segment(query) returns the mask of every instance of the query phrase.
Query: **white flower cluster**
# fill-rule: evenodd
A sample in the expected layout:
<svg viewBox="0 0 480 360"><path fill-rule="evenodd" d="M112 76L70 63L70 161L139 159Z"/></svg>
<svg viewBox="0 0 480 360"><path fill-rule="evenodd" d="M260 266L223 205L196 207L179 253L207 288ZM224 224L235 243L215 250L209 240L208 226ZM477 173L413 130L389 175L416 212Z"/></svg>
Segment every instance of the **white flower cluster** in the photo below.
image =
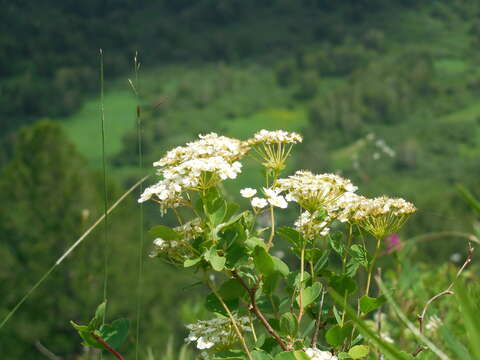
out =
<svg viewBox="0 0 480 360"><path fill-rule="evenodd" d="M430 332L435 332L442 324L442 322L440 318L436 315L432 315L429 319L425 326L426 330Z"/></svg>
<svg viewBox="0 0 480 360"><path fill-rule="evenodd" d="M284 130L270 131L264 129L254 134L253 138L247 141L249 145L255 145L261 143L267 144L284 143L284 144L289 143L293 144L302 142L303 140L302 136L296 133L292 132L290 133Z"/></svg>
<svg viewBox="0 0 480 360"><path fill-rule="evenodd" d="M327 351L323 351L316 348L307 348L306 350L305 348L305 353L309 356L311 360L338 360L337 356L333 355L331 352Z"/></svg>
<svg viewBox="0 0 480 360"><path fill-rule="evenodd" d="M328 226L332 219L329 215L324 216L318 211L311 213L308 211L304 211L299 217L294 224L297 231L303 234L306 239L312 239L319 235L322 236L326 236L330 232L330 228Z"/></svg>
<svg viewBox="0 0 480 360"><path fill-rule="evenodd" d="M160 203L163 208L179 207L184 201L182 195L185 191L205 189L214 186L223 180L236 178L241 171L242 164L238 160L242 158L248 150L248 146L241 141L212 133L204 136L200 135L200 140L188 143L182 147L178 147L168 152L164 157L153 164L161 168L156 172L164 178L157 183L147 188L141 196L138 202L142 202L152 199Z"/></svg>
<svg viewBox="0 0 480 360"><path fill-rule="evenodd" d="M380 238L397 231L404 223L410 214L414 213L416 209L412 203L400 198L391 198L384 196L370 199L354 194L349 194L339 199L339 214L337 217L342 221L349 221L357 224L376 237Z"/></svg>
<svg viewBox="0 0 480 360"><path fill-rule="evenodd" d="M326 210L335 208L337 205L337 201L342 195L356 191L357 187L352 184L350 180L346 179L334 174L321 174L319 175L313 174L309 171L298 171L293 175L277 181L276 186L281 192L286 192L286 196L287 200L291 200L297 202L304 208L312 212L320 208L326 209Z"/></svg>
<svg viewBox="0 0 480 360"><path fill-rule="evenodd" d="M193 255L192 247L190 246L189 241L196 238L203 233L203 229L201 225L201 220L197 218L173 229L177 232L181 234L181 240L176 241L176 240L167 241L157 237L153 242L154 248L149 257L157 257L161 255L165 255L172 261L182 262L186 259Z"/></svg>
<svg viewBox="0 0 480 360"><path fill-rule="evenodd" d="M280 194L280 189L264 188L263 187L263 191L266 198L253 197L257 192L257 190L250 188L245 188L240 191L241 195L246 198L251 198L251 204L254 209L261 209L265 207L269 204L272 206L282 208L287 208L288 204L284 196Z"/></svg>
<svg viewBox="0 0 480 360"><path fill-rule="evenodd" d="M238 341L234 328L229 318L220 318L218 317L213 319L205 321L201 320L193 324L190 324L186 326L190 332L188 336L185 340L188 343L196 342L196 347L200 350L204 350L214 348L217 350L227 348ZM247 332L251 331L248 317L235 317L235 320L241 332Z"/></svg>

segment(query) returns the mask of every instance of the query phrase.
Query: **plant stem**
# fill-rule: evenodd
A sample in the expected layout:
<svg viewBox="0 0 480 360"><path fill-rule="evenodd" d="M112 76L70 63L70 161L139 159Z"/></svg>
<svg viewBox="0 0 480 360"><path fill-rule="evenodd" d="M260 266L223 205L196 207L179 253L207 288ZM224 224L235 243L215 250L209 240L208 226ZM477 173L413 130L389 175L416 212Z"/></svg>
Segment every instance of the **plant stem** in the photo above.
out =
<svg viewBox="0 0 480 360"><path fill-rule="evenodd" d="M300 278L299 299L299 311L297 319L297 323L298 321L299 325L303 315L303 290L304 272L305 252L305 245L303 245L301 252L301 261Z"/></svg>
<svg viewBox="0 0 480 360"><path fill-rule="evenodd" d="M125 360L125 358L118 352L114 349L100 337L98 336L93 332L91 332L91 335L108 351L119 360Z"/></svg>
<svg viewBox="0 0 480 360"><path fill-rule="evenodd" d="M256 291L256 287L250 288L240 276L234 271L232 271L232 276L237 279L240 283L247 291L250 297L251 303L249 310L254 312L256 316L264 326L269 334L273 337L280 346L283 351L287 351L291 350L291 346L287 345L276 332L271 326L263 314L259 309L255 299Z"/></svg>
<svg viewBox="0 0 480 360"><path fill-rule="evenodd" d="M214 286L207 278L206 282L209 287L217 298L228 315L236 333L247 356L249 360L253 360L253 358L251 354L245 341L245 339L240 330L237 323L228 307L225 303L221 296L219 295Z"/></svg>
<svg viewBox="0 0 480 360"><path fill-rule="evenodd" d="M371 284L371 280L374 266L380 252L381 238L378 238L377 240L376 249L368 270L367 284L366 286L365 295L369 297L369 293Z"/></svg>
<svg viewBox="0 0 480 360"><path fill-rule="evenodd" d="M269 250L272 246L275 233L275 224L274 211L274 207L272 204L270 207L271 229L271 231L269 239L267 245L267 250Z"/></svg>

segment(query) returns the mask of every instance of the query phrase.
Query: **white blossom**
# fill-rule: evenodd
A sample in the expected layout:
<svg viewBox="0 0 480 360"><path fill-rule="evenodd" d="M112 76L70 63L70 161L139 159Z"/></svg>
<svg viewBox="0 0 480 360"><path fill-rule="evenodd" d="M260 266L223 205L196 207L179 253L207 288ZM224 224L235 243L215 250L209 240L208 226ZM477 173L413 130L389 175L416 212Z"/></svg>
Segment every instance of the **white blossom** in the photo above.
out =
<svg viewBox="0 0 480 360"><path fill-rule="evenodd" d="M337 356L333 355L331 352L327 351L320 350L315 348L307 348L306 350L305 348L305 353L309 356L311 360L338 360Z"/></svg>
<svg viewBox="0 0 480 360"><path fill-rule="evenodd" d="M257 190L252 188L245 188L239 191L241 192L242 197L246 198L250 198L254 196L257 192Z"/></svg>
<svg viewBox="0 0 480 360"><path fill-rule="evenodd" d="M267 200L266 200L262 198L254 197L251 201L251 203L252 207L261 209L262 208L266 207L268 204Z"/></svg>

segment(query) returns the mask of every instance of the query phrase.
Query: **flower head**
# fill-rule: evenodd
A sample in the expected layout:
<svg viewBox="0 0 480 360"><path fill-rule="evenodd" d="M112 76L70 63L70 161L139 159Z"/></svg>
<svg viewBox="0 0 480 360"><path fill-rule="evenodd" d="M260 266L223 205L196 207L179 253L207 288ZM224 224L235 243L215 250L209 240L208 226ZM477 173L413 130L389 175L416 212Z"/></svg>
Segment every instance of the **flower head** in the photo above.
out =
<svg viewBox="0 0 480 360"><path fill-rule="evenodd" d="M238 341L234 328L229 318L222 318L218 317L210 320L201 320L186 326L190 332L188 336L185 340L188 343L196 342L196 347L201 350L211 349L215 351L221 351L229 348ZM251 331L248 317L239 317L234 315L237 324L242 332L247 332Z"/></svg>
<svg viewBox="0 0 480 360"><path fill-rule="evenodd" d="M207 189L216 185L223 180L236 178L241 171L242 165L239 161L248 151L248 146L242 141L212 133L204 136L200 135L200 139L169 151L163 158L153 164L159 168L157 172L162 178L158 183L146 188L138 202L142 202L152 199L160 203L163 209L178 207L186 203L183 193L190 190L197 191Z"/></svg>
<svg viewBox="0 0 480 360"><path fill-rule="evenodd" d="M305 348L305 353L309 356L311 360L338 360L337 356L333 355L331 352L327 351L320 350L316 348Z"/></svg>
<svg viewBox="0 0 480 360"><path fill-rule="evenodd" d="M286 161L291 152L292 145L303 141L302 137L298 134L293 132L290 133L282 130L270 131L264 129L258 132L250 139L246 141L247 146L253 149L262 165L269 169L279 171L284 169Z"/></svg>
<svg viewBox="0 0 480 360"><path fill-rule="evenodd" d="M323 174L317 175L307 171L298 171L293 175L283 179L279 179L276 184L276 188L282 192L285 192L288 200L299 202L300 206L312 213L317 210L324 209L331 211L337 208L337 201L342 195L356 191L356 187L349 180L333 174Z"/></svg>
<svg viewBox="0 0 480 360"><path fill-rule="evenodd" d="M249 188L245 188L239 191L241 192L242 197L246 198L250 198L254 196L257 192L257 190L255 189Z"/></svg>
<svg viewBox="0 0 480 360"><path fill-rule="evenodd" d="M262 198L254 197L251 201L251 203L252 207L256 208L261 209L267 206L268 204L267 200L266 200Z"/></svg>

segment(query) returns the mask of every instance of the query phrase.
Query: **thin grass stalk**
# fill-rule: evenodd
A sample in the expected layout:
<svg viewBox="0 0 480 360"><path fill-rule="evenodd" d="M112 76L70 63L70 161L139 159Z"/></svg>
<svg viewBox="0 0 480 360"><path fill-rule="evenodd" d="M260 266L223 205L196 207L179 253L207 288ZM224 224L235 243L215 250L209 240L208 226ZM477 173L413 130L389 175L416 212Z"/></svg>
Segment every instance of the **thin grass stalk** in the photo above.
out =
<svg viewBox="0 0 480 360"><path fill-rule="evenodd" d="M67 249L52 266L52 267L45 272L45 273L20 300L14 307L5 317L0 324L0 331L21 306L33 293L49 276L64 260L68 255L72 253L101 222L105 219L106 215L109 215L125 198L145 181L151 175L147 175L140 180L126 191L107 211L106 213L99 217L95 223L89 228L76 240L74 244Z"/></svg>
<svg viewBox="0 0 480 360"><path fill-rule="evenodd" d="M107 193L106 170L105 141L105 120L104 97L104 73L103 50L99 49L100 59L100 106L101 138L102 163L103 177L104 208L104 215L105 219L104 224L104 272L103 295L103 299L106 305L108 304L107 300L108 286L108 269L109 253L108 230L108 197ZM102 319L102 324L105 324L105 321L107 309L107 305Z"/></svg>
<svg viewBox="0 0 480 360"><path fill-rule="evenodd" d="M139 214L139 232L138 255L138 268L136 310L135 348L135 359L138 360L139 354L141 313L143 293L143 260L144 238L143 224L144 220L143 203L140 203ZM140 64L138 61L138 52L136 52L134 59L134 64L135 86L132 87L137 100L136 109L136 122L137 132L138 154L138 164L140 172L143 172L143 162L142 139L142 131L141 114L139 92L139 72ZM143 193L143 185L140 183L140 194Z"/></svg>

